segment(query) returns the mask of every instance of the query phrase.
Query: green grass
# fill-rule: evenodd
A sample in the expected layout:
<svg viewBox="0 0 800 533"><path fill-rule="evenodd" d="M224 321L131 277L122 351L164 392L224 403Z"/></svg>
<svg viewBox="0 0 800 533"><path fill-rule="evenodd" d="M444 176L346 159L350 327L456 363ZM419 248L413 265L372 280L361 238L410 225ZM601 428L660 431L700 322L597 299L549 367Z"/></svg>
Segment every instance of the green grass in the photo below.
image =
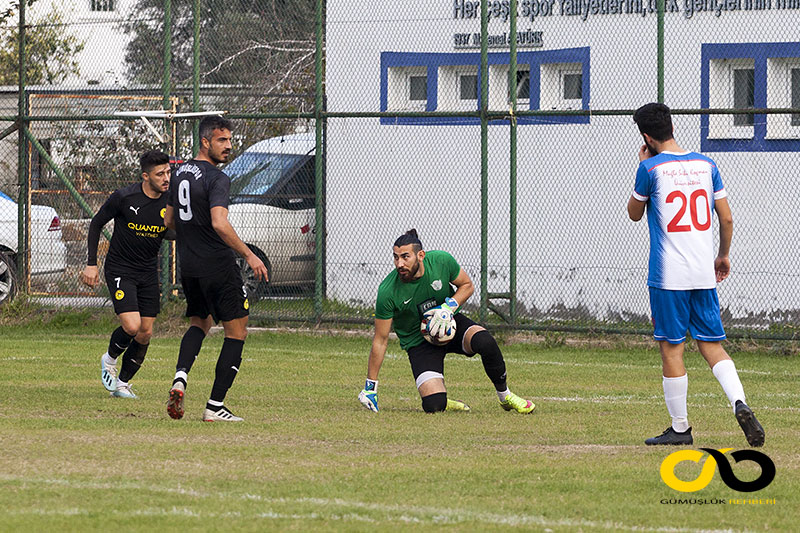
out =
<svg viewBox="0 0 800 533"><path fill-rule="evenodd" d="M717 472L708 487L690 495L671 490L659 478L659 465L673 449L644 447L643 438L659 433L669 423L661 392L659 357L653 346L575 347L566 342L503 345L512 390L537 402L537 411L528 417L502 411L479 360L449 355L445 372L450 394L472 406L472 413L423 414L405 354L392 342L380 378L380 414L368 413L356 401L365 374L369 337L254 332L247 340L241 372L225 403L246 420L243 424L204 424L200 420L222 339L220 332L207 339L189 379L186 418L177 422L166 417L165 403L178 351L179 334L153 340L145 365L133 383L139 400L110 399L99 381L99 355L106 349L108 332L98 332L100 322L72 317L48 326L0 327L0 531L136 531L393 530L505 531L510 530L595 531L796 530L796 514L800 504L800 461L797 454L800 359L755 351L734 354L750 402L767 430L767 442L763 450L776 463L777 475L771 486L749 496L726 487ZM686 354L690 375L690 416L697 446L742 449L747 445L716 381L696 352ZM747 497L775 499L775 505L668 505L661 499L725 499ZM758 477L758 468L742 463L733 468L743 481ZM700 469L684 465L677 474L690 481Z"/></svg>

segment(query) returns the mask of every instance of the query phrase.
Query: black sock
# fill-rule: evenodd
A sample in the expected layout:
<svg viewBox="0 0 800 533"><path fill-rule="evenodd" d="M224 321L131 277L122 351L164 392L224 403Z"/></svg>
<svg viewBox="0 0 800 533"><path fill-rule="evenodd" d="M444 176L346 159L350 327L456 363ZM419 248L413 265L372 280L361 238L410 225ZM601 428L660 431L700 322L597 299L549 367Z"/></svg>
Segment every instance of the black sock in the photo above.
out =
<svg viewBox="0 0 800 533"><path fill-rule="evenodd" d="M220 410L224 407L221 402L212 401L208 401L206 405L206 409L216 412Z"/></svg>
<svg viewBox="0 0 800 533"><path fill-rule="evenodd" d="M128 348L123 355L122 362L122 366L119 375L119 380L127 383L130 381L140 368L144 361L149 344L139 344L134 338L131 342Z"/></svg>
<svg viewBox="0 0 800 533"><path fill-rule="evenodd" d="M485 372L494 385L497 391L503 391L507 390L506 369L503 357L499 347L496 341L488 331L482 330L472 336L471 343L471 347L473 351L480 354Z"/></svg>
<svg viewBox="0 0 800 533"><path fill-rule="evenodd" d="M244 340L225 338L216 367L215 378L211 393L210 400L217 402L222 403L236 376L242 360L242 353L244 344Z"/></svg>
<svg viewBox="0 0 800 533"><path fill-rule="evenodd" d="M202 328L195 326L191 326L183 336L180 346L178 361L176 367L176 371L182 371L188 374L201 348L205 333ZM186 386L185 381L182 385Z"/></svg>
<svg viewBox="0 0 800 533"><path fill-rule="evenodd" d="M131 342L135 335L129 335L120 325L111 335L108 352L111 357L116 359L121 354L125 351Z"/></svg>

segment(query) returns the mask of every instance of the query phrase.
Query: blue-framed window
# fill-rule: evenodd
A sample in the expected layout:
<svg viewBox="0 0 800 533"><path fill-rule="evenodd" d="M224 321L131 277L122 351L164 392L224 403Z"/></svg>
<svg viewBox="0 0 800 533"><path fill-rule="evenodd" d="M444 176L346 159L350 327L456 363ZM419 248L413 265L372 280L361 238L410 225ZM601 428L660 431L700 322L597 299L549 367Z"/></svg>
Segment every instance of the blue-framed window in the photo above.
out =
<svg viewBox="0 0 800 533"><path fill-rule="evenodd" d="M782 108L795 107L800 104L800 42L774 43L743 43L703 44L701 50L701 108ZM702 115L701 120L701 151L800 151L800 115L739 114L735 115Z"/></svg>
<svg viewBox="0 0 800 533"><path fill-rule="evenodd" d="M482 76L479 53L436 53L382 52L381 59L380 111L477 111L481 105L480 89ZM545 110L589 109L590 95L590 47L557 50L517 52L517 95L518 109ZM488 54L489 110L507 110L510 99L509 66L509 53ZM442 118L438 117L416 117L412 118L381 118L381 124L448 125L480 124L479 118L467 117ZM518 124L546 124L589 123L589 116L556 115L543 117L519 117ZM419 100L424 85L425 100Z"/></svg>

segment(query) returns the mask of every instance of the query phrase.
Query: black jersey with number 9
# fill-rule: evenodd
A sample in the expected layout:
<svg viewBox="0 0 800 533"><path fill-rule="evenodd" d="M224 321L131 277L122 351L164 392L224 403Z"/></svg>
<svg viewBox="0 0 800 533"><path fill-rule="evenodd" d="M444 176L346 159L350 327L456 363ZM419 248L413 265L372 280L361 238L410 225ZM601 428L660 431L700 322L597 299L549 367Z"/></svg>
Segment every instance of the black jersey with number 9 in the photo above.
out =
<svg viewBox="0 0 800 533"><path fill-rule="evenodd" d="M172 206L176 225L178 253L183 276L202 277L211 275L232 267L235 263L235 256L233 251L221 238L212 226L211 208L219 206L227 208L229 203L230 178L209 162L197 160L190 160L178 168L170 186L168 205Z"/></svg>

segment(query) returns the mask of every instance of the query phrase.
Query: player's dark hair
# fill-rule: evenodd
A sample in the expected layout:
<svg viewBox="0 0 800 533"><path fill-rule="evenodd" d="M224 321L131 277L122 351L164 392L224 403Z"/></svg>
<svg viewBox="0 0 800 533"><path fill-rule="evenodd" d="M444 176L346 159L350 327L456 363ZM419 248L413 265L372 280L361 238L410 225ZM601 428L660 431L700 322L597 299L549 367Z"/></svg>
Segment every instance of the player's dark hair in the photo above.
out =
<svg viewBox="0 0 800 533"><path fill-rule="evenodd" d="M410 229L398 238L396 240L394 243L394 247L401 247L407 245L413 245L412 249L415 253L422 250L422 244L418 236L416 229Z"/></svg>
<svg viewBox="0 0 800 533"><path fill-rule="evenodd" d="M168 155L158 150L151 150L142 154L139 160L142 173L149 173L154 167L170 163L170 159Z"/></svg>
<svg viewBox="0 0 800 533"><path fill-rule="evenodd" d="M662 142L669 140L673 138L673 124L669 107L660 103L649 103L635 110L633 119L638 126L640 132L645 133L657 141Z"/></svg>
<svg viewBox="0 0 800 533"><path fill-rule="evenodd" d="M216 129L223 129L232 130L233 126L231 121L219 115L211 115L203 118L199 125L199 134L201 138L211 139L212 132Z"/></svg>

